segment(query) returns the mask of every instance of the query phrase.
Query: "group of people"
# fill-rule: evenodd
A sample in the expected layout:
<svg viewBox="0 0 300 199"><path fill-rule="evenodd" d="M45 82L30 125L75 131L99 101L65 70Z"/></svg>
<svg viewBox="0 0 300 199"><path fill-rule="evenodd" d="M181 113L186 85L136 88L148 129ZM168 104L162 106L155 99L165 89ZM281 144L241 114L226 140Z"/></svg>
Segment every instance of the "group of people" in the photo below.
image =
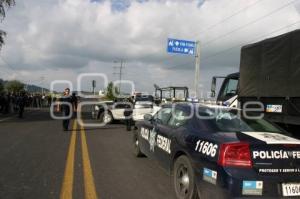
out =
<svg viewBox="0 0 300 199"><path fill-rule="evenodd" d="M62 97L52 97L49 95L43 95L38 93L34 94L26 93L24 90L18 93L14 93L4 92L0 93L0 114L18 113L19 118L23 118L24 111L25 107L38 108L46 107L50 107L52 103L56 101L61 102L57 108L59 112L60 110L63 116L67 117L71 114L75 116L77 109L77 98L75 94L70 95L70 89L66 88ZM68 130L69 124L70 119L63 119L63 130Z"/></svg>
<svg viewBox="0 0 300 199"><path fill-rule="evenodd" d="M22 118L23 116L25 106L29 105L28 104L28 97L24 91L17 93L1 93L0 96L0 113L5 114L12 113L16 113L16 111L19 115L19 118Z"/></svg>
<svg viewBox="0 0 300 199"><path fill-rule="evenodd" d="M57 100L49 95L48 95L37 93L33 93L35 94L24 92L26 91L22 91L17 93L4 92L0 93L0 114L18 113L20 118L23 118L24 109L25 107L36 108L49 107L53 101Z"/></svg>
<svg viewBox="0 0 300 199"><path fill-rule="evenodd" d="M36 93L34 94L30 94L26 95L28 96L28 107L36 108L49 107L50 107L50 106L53 100L54 101L55 101L55 97L54 99L51 95L39 94L41 93Z"/></svg>

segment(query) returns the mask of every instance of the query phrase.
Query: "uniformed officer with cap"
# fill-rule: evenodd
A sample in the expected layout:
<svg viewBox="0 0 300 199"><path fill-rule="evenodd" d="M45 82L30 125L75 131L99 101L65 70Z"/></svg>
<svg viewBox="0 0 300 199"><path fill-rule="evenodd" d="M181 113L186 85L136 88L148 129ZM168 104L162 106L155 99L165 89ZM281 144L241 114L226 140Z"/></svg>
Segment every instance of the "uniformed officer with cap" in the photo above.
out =
<svg viewBox="0 0 300 199"><path fill-rule="evenodd" d="M70 94L70 89L68 88L67 87L64 91L64 95L60 98L60 102L64 102L58 105L58 111L61 111L63 116L65 117L69 117L71 109L73 109L72 100L72 96ZM64 132L65 131L68 131L69 127L69 123L71 118L67 118L69 119L63 119L62 123Z"/></svg>

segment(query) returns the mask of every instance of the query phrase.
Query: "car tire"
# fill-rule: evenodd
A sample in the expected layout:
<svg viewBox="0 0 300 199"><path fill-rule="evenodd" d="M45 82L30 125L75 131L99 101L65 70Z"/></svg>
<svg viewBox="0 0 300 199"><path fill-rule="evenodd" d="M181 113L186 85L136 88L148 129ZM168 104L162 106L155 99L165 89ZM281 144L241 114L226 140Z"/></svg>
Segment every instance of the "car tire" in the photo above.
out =
<svg viewBox="0 0 300 199"><path fill-rule="evenodd" d="M136 133L138 132L135 132L133 138L134 155L137 157L144 157L144 154L141 152L138 138L137 134Z"/></svg>
<svg viewBox="0 0 300 199"><path fill-rule="evenodd" d="M177 199L197 199L199 198L195 181L195 177L194 170L188 157L184 155L183 155L178 158L175 161L173 169L173 184L176 196Z"/></svg>
<svg viewBox="0 0 300 199"><path fill-rule="evenodd" d="M109 112L104 111L104 113L103 111L100 115L100 119L99 117L100 121L101 121L106 124L111 124L113 121L113 117L111 113Z"/></svg>

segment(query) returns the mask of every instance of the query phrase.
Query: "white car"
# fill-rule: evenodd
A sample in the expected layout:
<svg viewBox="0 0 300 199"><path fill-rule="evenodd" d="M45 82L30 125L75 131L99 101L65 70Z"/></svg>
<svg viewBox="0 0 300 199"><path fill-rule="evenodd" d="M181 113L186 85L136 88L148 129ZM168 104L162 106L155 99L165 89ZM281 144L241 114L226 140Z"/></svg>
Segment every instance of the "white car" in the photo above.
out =
<svg viewBox="0 0 300 199"><path fill-rule="evenodd" d="M132 115L133 121L139 121L144 119L144 116L145 114L149 114L154 115L159 109L160 111L160 107L155 105L153 102L147 101L137 101L134 106L133 113Z"/></svg>
<svg viewBox="0 0 300 199"><path fill-rule="evenodd" d="M96 105L95 109L96 115L95 113L96 119L98 119L102 122L109 124L116 120L125 120L124 111L127 109L133 108L133 106L131 103L127 102L120 102L106 101L98 105Z"/></svg>

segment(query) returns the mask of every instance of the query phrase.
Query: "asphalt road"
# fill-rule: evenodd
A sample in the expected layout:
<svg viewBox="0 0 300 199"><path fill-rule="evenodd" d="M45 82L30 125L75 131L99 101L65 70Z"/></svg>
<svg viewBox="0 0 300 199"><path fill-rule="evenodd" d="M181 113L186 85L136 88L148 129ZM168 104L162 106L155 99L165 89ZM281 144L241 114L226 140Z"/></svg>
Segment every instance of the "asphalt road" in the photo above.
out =
<svg viewBox="0 0 300 199"><path fill-rule="evenodd" d="M69 125L74 129L66 132L62 131L61 121L51 119L48 110L34 110L29 112L25 112L25 119L19 119L13 116L6 118L1 115L0 120L0 199L44 199L51 198L82 199L86 198L93 199L99 198L104 199L169 199L174 198L170 178L160 166L154 161L144 158L135 158L132 152L132 137L131 132L127 132L122 124L115 124L105 127L82 128L78 125L74 125L74 121Z"/></svg>

